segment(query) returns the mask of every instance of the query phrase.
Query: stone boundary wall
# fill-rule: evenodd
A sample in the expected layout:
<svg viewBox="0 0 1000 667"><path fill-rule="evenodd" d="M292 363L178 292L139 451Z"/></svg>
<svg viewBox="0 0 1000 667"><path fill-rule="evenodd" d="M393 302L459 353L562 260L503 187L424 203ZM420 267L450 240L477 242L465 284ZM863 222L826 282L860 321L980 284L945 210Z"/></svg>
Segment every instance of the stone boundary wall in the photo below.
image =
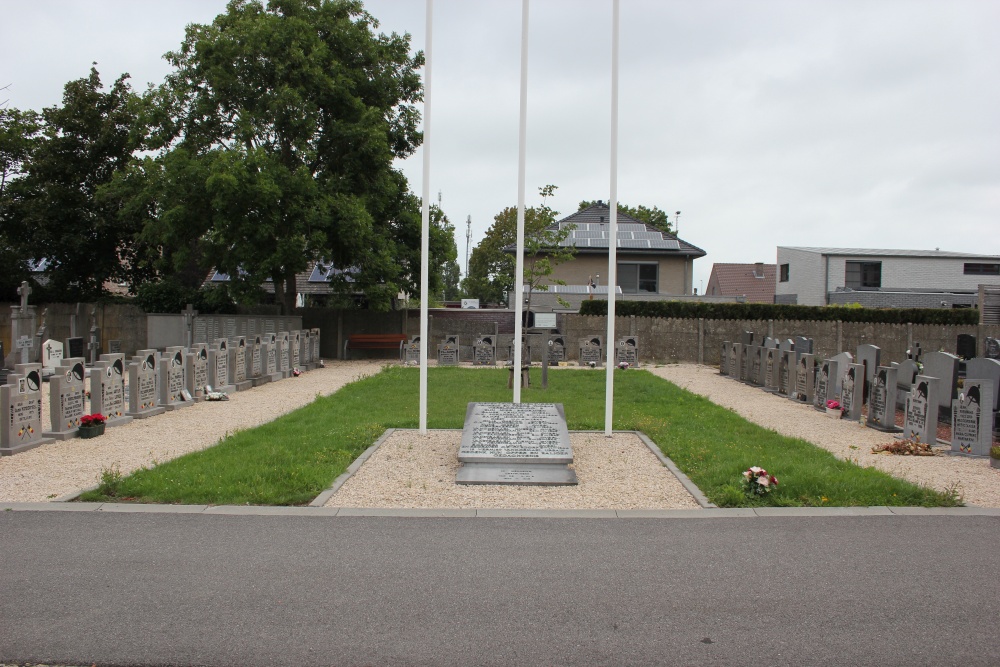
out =
<svg viewBox="0 0 1000 667"><path fill-rule="evenodd" d="M85 339L89 337L91 309L96 308L95 316L97 326L101 329L102 354L107 352L107 341L113 339L122 340L122 351L128 356L147 345L147 317L145 312L137 306L126 304L101 304L81 303L77 320L76 335ZM36 308L36 320L34 334L41 324L42 311L47 308L46 321L46 338L63 341L71 335L71 319L78 309L76 304L40 304ZM0 305L0 337L3 341L5 353L9 354L11 350L11 306L19 304L7 303Z"/></svg>

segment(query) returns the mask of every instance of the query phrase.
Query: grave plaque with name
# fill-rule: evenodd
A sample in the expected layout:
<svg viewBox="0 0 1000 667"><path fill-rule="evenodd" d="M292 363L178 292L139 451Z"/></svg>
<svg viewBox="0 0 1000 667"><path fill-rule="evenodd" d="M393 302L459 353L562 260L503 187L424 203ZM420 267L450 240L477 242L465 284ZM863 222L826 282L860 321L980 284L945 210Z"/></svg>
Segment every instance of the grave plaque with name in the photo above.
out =
<svg viewBox="0 0 1000 667"><path fill-rule="evenodd" d="M232 383L240 390L246 389L248 384L246 375L247 367L247 345L245 336L240 336L234 341L230 341L231 359Z"/></svg>
<svg viewBox="0 0 1000 667"><path fill-rule="evenodd" d="M754 345L750 349L750 375L749 380L751 384L757 385L761 385L761 356L763 349L761 346Z"/></svg>
<svg viewBox="0 0 1000 667"><path fill-rule="evenodd" d="M263 369L263 357L262 340L260 335L255 335L252 342L250 352L248 363L248 377L251 379L257 379L262 375Z"/></svg>
<svg viewBox="0 0 1000 667"><path fill-rule="evenodd" d="M83 358L85 354L85 348L84 339L81 337L70 337L65 340L65 346L64 348L65 356L69 358Z"/></svg>
<svg viewBox="0 0 1000 667"><path fill-rule="evenodd" d="M321 332L320 328L312 328L311 330L312 354L312 361L317 364L321 361L320 342L320 336Z"/></svg>
<svg viewBox="0 0 1000 667"><path fill-rule="evenodd" d="M290 362L293 369L298 368L301 364L300 348L301 346L301 332L297 330L291 332L291 347Z"/></svg>
<svg viewBox="0 0 1000 667"><path fill-rule="evenodd" d="M728 376L735 379L739 379L739 343L731 343L728 352L728 362L727 366Z"/></svg>
<svg viewBox="0 0 1000 667"><path fill-rule="evenodd" d="M862 394L863 388L864 366L860 364L848 364L841 389L841 406L845 412L844 417L849 420L859 421L862 414L862 407L863 403Z"/></svg>
<svg viewBox="0 0 1000 667"><path fill-rule="evenodd" d="M469 403L459 454L459 461L464 464L456 478L456 482L462 484L576 484L576 474L566 466L573 461L573 455L562 404L522 403Z"/></svg>
<svg viewBox="0 0 1000 667"><path fill-rule="evenodd" d="M952 452L981 456L989 456L993 436L993 422L992 407L994 403L993 386L986 380L966 379L965 384L958 398L953 401L952 412Z"/></svg>
<svg viewBox="0 0 1000 667"><path fill-rule="evenodd" d="M132 421L132 417L127 416L126 375L124 354L103 354L90 373L91 400L90 407L91 413L99 413L105 416L107 426L116 426Z"/></svg>
<svg viewBox="0 0 1000 667"><path fill-rule="evenodd" d="M557 365L561 362L566 361L566 346L565 337L560 335L549 336L548 343L548 351L549 357L548 362L552 365Z"/></svg>
<svg viewBox="0 0 1000 667"><path fill-rule="evenodd" d="M495 340L493 335L480 336L474 339L473 350L473 365L480 366L495 366Z"/></svg>
<svg viewBox="0 0 1000 667"><path fill-rule="evenodd" d="M603 336L592 336L579 339L579 365L584 366L589 366L592 364L596 367L603 367Z"/></svg>
<svg viewBox="0 0 1000 667"><path fill-rule="evenodd" d="M837 395L832 393L834 389L834 384L838 369L836 361L830 359L820 362L815 385L814 400L814 406L816 410L825 411L827 401L835 399Z"/></svg>
<svg viewBox="0 0 1000 667"><path fill-rule="evenodd" d="M290 362L289 358L290 350L290 337L289 332L285 331L278 334L278 372L287 377L287 375L290 370Z"/></svg>
<svg viewBox="0 0 1000 667"><path fill-rule="evenodd" d="M992 390L994 401L993 405L988 408L985 403L981 404L984 410L988 409L994 412L1000 409L1000 360L984 358L977 358L969 360L966 364L966 379L983 380L987 382Z"/></svg>
<svg viewBox="0 0 1000 667"><path fill-rule="evenodd" d="M108 342L108 354L122 354L122 341L119 339L110 339Z"/></svg>
<svg viewBox="0 0 1000 667"><path fill-rule="evenodd" d="M205 343L194 343L186 355L188 371L186 378L188 392L194 399L199 401L203 399L206 392L205 387L210 384L208 370L208 351Z"/></svg>
<svg viewBox="0 0 1000 667"><path fill-rule="evenodd" d="M522 367L526 367L530 365L531 361L531 347L526 336L522 336L521 343L521 361ZM512 338L510 345L508 347L508 364L512 365L515 357L514 342Z"/></svg>
<svg viewBox="0 0 1000 667"><path fill-rule="evenodd" d="M788 398L793 398L795 390L794 374L795 368L795 354L793 350L781 350L779 361L778 384L779 393Z"/></svg>
<svg viewBox="0 0 1000 667"><path fill-rule="evenodd" d="M739 371L738 378L741 382L747 382L749 375L750 364L749 357L749 347L741 343L738 346Z"/></svg>
<svg viewBox="0 0 1000 667"><path fill-rule="evenodd" d="M627 336L619 338L616 348L616 365L626 362L630 367L639 368L639 349L637 336Z"/></svg>
<svg viewBox="0 0 1000 667"><path fill-rule="evenodd" d="M0 456L13 455L52 442L52 438L43 437L42 418L42 393L41 364L19 364L7 378L7 384L0 386L0 405L2 424L0 428Z"/></svg>
<svg viewBox="0 0 1000 667"><path fill-rule="evenodd" d="M913 359L907 359L896 365L897 373L897 406L902 408L905 404L905 400L908 396L915 378L920 371L918 364Z"/></svg>
<svg viewBox="0 0 1000 667"><path fill-rule="evenodd" d="M459 357L460 349L459 336L455 335L450 335L445 337L444 341L438 345L437 354L438 352L438 366L457 366L459 363Z"/></svg>
<svg viewBox="0 0 1000 667"><path fill-rule="evenodd" d="M936 443L937 425L937 409L940 379L918 374L906 402L904 422L904 437L909 438L919 437L920 442L932 445Z"/></svg>
<svg viewBox="0 0 1000 667"><path fill-rule="evenodd" d="M233 387L230 384L229 362L230 362L229 344L227 339L223 338L218 338L213 341L211 349L209 351L209 382L215 391L226 392L232 391Z"/></svg>
<svg viewBox="0 0 1000 667"><path fill-rule="evenodd" d="M178 346L168 346L160 356L159 367L159 378L160 386L159 405L170 411L191 405L186 402L182 392L186 387L187 364L184 347Z"/></svg>
<svg viewBox="0 0 1000 667"><path fill-rule="evenodd" d="M814 356L810 353L802 353L798 358L796 365L795 378L794 399L800 402L811 403L814 397L815 367Z"/></svg>
<svg viewBox="0 0 1000 667"><path fill-rule="evenodd" d="M835 399L840 396L843 382L848 370L848 365L854 363L853 355L847 352L842 352L831 358L837 365L836 367L838 372L830 377L830 388L827 392Z"/></svg>
<svg viewBox="0 0 1000 667"><path fill-rule="evenodd" d="M943 352L931 352L923 355L923 366L921 374L925 376L938 378L940 382L937 397L937 406L939 410L950 411L952 401L958 394L959 360L957 356Z"/></svg>
<svg viewBox="0 0 1000 667"><path fill-rule="evenodd" d="M278 373L277 364L277 354L278 340L276 334L272 333L266 336L266 348L265 373L270 376L274 376Z"/></svg>
<svg viewBox="0 0 1000 667"><path fill-rule="evenodd" d="M984 357L987 358L1000 360L1000 340L992 337L986 337L984 344Z"/></svg>
<svg viewBox="0 0 1000 667"><path fill-rule="evenodd" d="M957 336L956 345L956 352L957 356L964 360L968 360L977 356L977 341L976 336L962 333Z"/></svg>
<svg viewBox="0 0 1000 667"><path fill-rule="evenodd" d="M763 372L764 380L763 385L766 391L773 393L779 392L778 379L778 374L777 351L775 348L765 348L762 353L764 358L763 361L764 367Z"/></svg>
<svg viewBox="0 0 1000 667"><path fill-rule="evenodd" d="M748 331L742 331L741 336L740 342L744 347L748 347L754 345L755 337L754 332Z"/></svg>
<svg viewBox="0 0 1000 667"><path fill-rule="evenodd" d="M300 335L300 364L303 370L311 370L312 366L312 349L311 334L309 330L301 330Z"/></svg>
<svg viewBox="0 0 1000 667"><path fill-rule="evenodd" d="M164 413L165 409L158 404L158 390L157 353L155 349L137 350L137 356L128 368L129 378L129 387L128 391L129 405L128 415L140 419Z"/></svg>
<svg viewBox="0 0 1000 667"><path fill-rule="evenodd" d="M57 367L50 381L50 410L51 430L44 433L43 436L63 440L77 437L81 418L85 413L84 358L67 358L61 366Z"/></svg>
<svg viewBox="0 0 1000 667"><path fill-rule="evenodd" d="M866 344L862 344L857 349L856 363L861 364L864 368L864 383L863 400L867 402L872 382L876 369L880 366L881 358L881 352L880 348L874 345Z"/></svg>
<svg viewBox="0 0 1000 667"><path fill-rule="evenodd" d="M42 342L41 346L42 352L42 367L46 375L53 373L57 367L61 365L64 356L62 343L50 339Z"/></svg>
<svg viewBox="0 0 1000 667"><path fill-rule="evenodd" d="M728 375L728 369L729 353L731 346L731 341L725 341L721 343L720 354L720 364L719 373L724 376Z"/></svg>
<svg viewBox="0 0 1000 667"><path fill-rule="evenodd" d="M878 430L888 432L896 432L900 430L895 424L895 414L897 383L897 368L881 366L877 368L872 381L868 404L867 425Z"/></svg>
<svg viewBox="0 0 1000 667"><path fill-rule="evenodd" d="M418 364L420 361L420 336L412 336L405 346L404 353L406 364Z"/></svg>

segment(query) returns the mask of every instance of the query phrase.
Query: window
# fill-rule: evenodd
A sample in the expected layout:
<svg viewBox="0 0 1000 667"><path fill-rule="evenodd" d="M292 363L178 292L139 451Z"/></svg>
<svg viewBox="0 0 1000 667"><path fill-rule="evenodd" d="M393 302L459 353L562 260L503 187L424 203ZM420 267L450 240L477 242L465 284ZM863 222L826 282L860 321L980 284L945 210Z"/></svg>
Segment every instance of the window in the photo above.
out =
<svg viewBox="0 0 1000 667"><path fill-rule="evenodd" d="M620 263L617 266L617 284L622 290L623 294L652 293L658 293L658 264Z"/></svg>
<svg viewBox="0 0 1000 667"><path fill-rule="evenodd" d="M780 282L789 282L789 264L781 264L780 267Z"/></svg>
<svg viewBox="0 0 1000 667"><path fill-rule="evenodd" d="M1000 275L1000 264L970 263L964 263L964 275Z"/></svg>
<svg viewBox="0 0 1000 667"><path fill-rule="evenodd" d="M859 288L881 288L881 262L869 262L847 261L845 269L845 287L858 289Z"/></svg>

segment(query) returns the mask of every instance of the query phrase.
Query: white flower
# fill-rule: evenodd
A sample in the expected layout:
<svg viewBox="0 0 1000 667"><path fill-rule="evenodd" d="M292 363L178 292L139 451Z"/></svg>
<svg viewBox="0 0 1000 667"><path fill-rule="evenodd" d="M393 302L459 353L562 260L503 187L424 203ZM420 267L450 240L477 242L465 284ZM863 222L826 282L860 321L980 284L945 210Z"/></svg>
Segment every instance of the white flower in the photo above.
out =
<svg viewBox="0 0 1000 667"><path fill-rule="evenodd" d="M756 466L752 466L748 471L756 475L760 473L764 471L762 468Z"/></svg>
<svg viewBox="0 0 1000 667"><path fill-rule="evenodd" d="M762 485L760 486L768 487L770 482L769 483L769 478L767 475L763 475L757 479L758 484Z"/></svg>

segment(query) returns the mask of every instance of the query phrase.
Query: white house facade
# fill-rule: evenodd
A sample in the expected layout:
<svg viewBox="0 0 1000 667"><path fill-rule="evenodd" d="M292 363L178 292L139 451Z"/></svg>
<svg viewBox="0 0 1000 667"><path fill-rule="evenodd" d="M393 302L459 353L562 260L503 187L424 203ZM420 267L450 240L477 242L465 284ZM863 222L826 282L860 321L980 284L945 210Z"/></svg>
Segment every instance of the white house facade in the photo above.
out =
<svg viewBox="0 0 1000 667"><path fill-rule="evenodd" d="M867 307L923 308L955 307L971 307L976 304L979 284L1000 285L1000 256L950 252L946 251L786 247L778 246L777 251L778 271L774 302L815 306L858 303Z"/></svg>

